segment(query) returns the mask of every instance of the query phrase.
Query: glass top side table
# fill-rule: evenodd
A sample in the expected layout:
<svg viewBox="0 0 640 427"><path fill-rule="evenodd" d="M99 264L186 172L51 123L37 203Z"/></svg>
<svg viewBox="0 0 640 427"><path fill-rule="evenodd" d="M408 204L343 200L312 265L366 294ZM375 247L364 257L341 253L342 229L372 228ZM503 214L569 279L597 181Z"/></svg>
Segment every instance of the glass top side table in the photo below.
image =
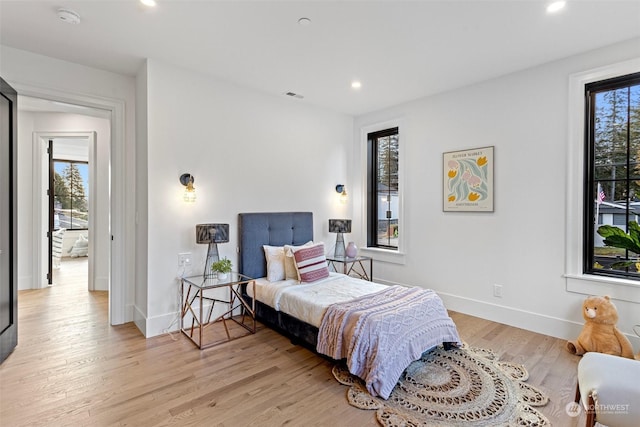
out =
<svg viewBox="0 0 640 427"><path fill-rule="evenodd" d="M180 278L180 287L181 305L180 330L185 335L200 349L211 347L244 336L255 333L256 329L255 310L255 302L247 303L241 296L243 286L252 286L255 296L255 280L249 277L232 271L225 279L209 276L205 277L201 275ZM223 325L224 333L218 328L210 328L217 323Z"/></svg>
<svg viewBox="0 0 640 427"><path fill-rule="evenodd" d="M371 257L363 256L357 256L352 258L344 256L345 257L336 257L331 255L327 257L328 265L334 269L334 271L348 275L354 276L364 280L372 281L373 275L373 260Z"/></svg>

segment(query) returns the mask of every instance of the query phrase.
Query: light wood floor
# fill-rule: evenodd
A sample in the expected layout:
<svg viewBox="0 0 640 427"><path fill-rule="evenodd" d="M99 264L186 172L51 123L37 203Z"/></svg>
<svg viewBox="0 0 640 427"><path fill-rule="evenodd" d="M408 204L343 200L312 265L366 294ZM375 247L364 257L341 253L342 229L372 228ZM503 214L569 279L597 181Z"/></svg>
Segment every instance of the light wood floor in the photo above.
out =
<svg viewBox="0 0 640 427"><path fill-rule="evenodd" d="M73 280L42 290L21 291L19 295L19 346L0 367L0 426L167 426L375 426L375 414L348 406L345 396L346 388L332 379L330 362L296 345L274 331L261 326L257 333L201 352L183 336L176 334L145 339L132 323L113 327L107 325L107 292L86 292L86 284L74 284ZM584 416L569 418L563 409L573 398L577 358L564 351L565 341L457 313L451 313L464 340L471 345L494 349L505 360L523 363L530 372L529 382L548 393L552 401L541 410L555 426L584 426Z"/></svg>

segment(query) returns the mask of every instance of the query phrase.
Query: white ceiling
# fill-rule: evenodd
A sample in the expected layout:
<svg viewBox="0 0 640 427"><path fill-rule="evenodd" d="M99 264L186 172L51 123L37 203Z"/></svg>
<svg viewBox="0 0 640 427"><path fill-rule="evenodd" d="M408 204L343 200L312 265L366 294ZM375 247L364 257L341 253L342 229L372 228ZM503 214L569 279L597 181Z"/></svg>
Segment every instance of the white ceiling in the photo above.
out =
<svg viewBox="0 0 640 427"><path fill-rule="evenodd" d="M304 95L304 100L291 98L291 102L311 103L345 113L358 115L454 88L463 86L618 42L640 37L640 0L612 1L569 0L565 9L556 15L546 14L546 1L509 0L435 1L269 1L157 0L158 6L151 11L136 0L30 1L0 1L0 44L123 74L134 76L145 58L153 58L220 78L241 86L280 96L289 91ZM82 21L78 26L66 23L56 17L58 7L70 8L80 14ZM353 78L362 81L362 88L356 91L349 86ZM312 20L311 26L296 24L302 16Z"/></svg>

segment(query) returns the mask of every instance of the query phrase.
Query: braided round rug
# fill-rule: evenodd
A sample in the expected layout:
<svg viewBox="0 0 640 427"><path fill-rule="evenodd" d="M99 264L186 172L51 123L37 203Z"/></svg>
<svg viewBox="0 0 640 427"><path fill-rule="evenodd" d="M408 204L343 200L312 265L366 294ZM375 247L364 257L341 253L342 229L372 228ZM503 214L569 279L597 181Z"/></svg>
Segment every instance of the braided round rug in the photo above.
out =
<svg viewBox="0 0 640 427"><path fill-rule="evenodd" d="M350 404L360 409L377 410L376 417L380 424L391 427L406 426L551 426L545 416L532 407L547 405L548 397L538 389L525 383L529 374L522 365L498 361L497 355L490 350L465 346L446 351L441 346L425 352L419 360L413 362L404 372L387 400L371 396L360 379L350 374L343 363L333 367L333 376L342 384L349 386L347 397Z"/></svg>

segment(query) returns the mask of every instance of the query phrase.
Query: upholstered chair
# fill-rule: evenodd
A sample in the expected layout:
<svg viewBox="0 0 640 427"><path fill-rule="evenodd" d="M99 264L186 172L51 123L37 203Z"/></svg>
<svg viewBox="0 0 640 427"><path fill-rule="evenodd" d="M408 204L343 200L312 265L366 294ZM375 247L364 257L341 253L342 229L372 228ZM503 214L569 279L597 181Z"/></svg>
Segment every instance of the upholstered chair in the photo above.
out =
<svg viewBox="0 0 640 427"><path fill-rule="evenodd" d="M587 415L587 421L586 426L591 427L597 423L611 427L636 427L640 425L640 361L594 352L588 352L583 356L578 365L578 385L576 391L575 402L580 402Z"/></svg>

